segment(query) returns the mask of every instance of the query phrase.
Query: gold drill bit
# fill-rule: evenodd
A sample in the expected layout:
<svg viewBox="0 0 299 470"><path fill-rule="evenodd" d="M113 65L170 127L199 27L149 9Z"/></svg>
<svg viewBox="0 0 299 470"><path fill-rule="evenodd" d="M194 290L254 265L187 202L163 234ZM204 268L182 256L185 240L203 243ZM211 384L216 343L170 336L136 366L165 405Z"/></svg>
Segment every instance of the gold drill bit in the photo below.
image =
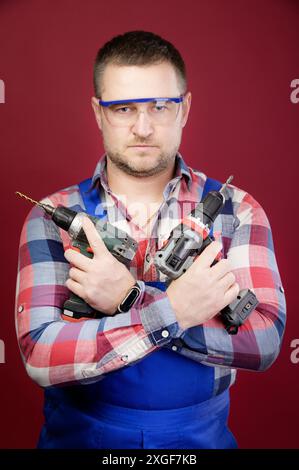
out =
<svg viewBox="0 0 299 470"><path fill-rule="evenodd" d="M17 191L14 193L23 198L24 198L29 201L33 203L34 204L42 206L43 205L39 202L25 195L24 194Z"/></svg>
<svg viewBox="0 0 299 470"><path fill-rule="evenodd" d="M47 204L44 204L29 197L20 192L16 191L15 194L25 199L34 204L39 206L45 210L45 212L51 215L54 213L55 209L55 208Z"/></svg>

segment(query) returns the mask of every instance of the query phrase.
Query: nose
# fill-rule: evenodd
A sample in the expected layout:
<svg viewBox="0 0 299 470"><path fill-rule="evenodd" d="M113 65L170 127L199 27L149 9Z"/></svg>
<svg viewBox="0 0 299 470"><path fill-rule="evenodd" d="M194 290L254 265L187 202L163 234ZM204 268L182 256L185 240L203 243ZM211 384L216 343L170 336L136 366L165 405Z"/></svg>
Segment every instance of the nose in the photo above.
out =
<svg viewBox="0 0 299 470"><path fill-rule="evenodd" d="M146 111L140 111L134 124L132 127L132 132L140 137L146 138L147 137L153 133L153 129L151 121Z"/></svg>

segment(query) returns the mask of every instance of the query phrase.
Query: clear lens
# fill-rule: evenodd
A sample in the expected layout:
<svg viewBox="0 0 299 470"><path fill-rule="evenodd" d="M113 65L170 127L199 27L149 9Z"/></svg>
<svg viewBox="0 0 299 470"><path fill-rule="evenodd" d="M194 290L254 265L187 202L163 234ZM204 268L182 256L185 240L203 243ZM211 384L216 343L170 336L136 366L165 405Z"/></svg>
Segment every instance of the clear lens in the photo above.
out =
<svg viewBox="0 0 299 470"><path fill-rule="evenodd" d="M125 126L123 127L134 125L140 113L146 113L149 118L154 124L165 125L171 124L175 121L179 111L180 103L177 103L171 100L157 100L159 99L145 103L128 102L113 104L101 107L109 123L114 126L120 127Z"/></svg>

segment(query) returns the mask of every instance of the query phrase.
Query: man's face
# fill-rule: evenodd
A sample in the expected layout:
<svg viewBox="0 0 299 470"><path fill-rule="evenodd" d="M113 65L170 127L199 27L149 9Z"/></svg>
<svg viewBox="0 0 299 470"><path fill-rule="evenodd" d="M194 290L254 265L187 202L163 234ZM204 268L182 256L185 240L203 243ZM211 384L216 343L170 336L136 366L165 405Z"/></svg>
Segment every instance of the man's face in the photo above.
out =
<svg viewBox="0 0 299 470"><path fill-rule="evenodd" d="M187 92L183 103L177 104L178 112L174 121L169 124L156 123L147 112L137 112L135 121L129 125L123 126L111 125L104 111L94 96L92 100L92 104L98 125L103 135L104 148L108 157L116 166L126 173L135 176L151 176L159 173L173 165L174 159L180 145L183 128L187 122L191 101L191 94ZM171 64L165 62L157 65L141 66L119 66L110 64L105 67L101 83L101 100L106 101L126 100L139 98L178 97L182 93L175 70ZM139 109L144 110L143 103Z"/></svg>

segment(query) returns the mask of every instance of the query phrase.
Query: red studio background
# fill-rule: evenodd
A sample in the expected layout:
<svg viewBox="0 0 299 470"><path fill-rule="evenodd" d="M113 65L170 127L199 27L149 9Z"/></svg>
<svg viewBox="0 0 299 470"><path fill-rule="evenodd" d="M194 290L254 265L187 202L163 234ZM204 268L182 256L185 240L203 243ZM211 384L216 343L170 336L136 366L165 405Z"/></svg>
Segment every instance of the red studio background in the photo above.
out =
<svg viewBox="0 0 299 470"><path fill-rule="evenodd" d="M152 30L174 43L186 60L190 89L193 94L191 114L184 133L181 151L188 164L222 181L234 173L234 184L251 193L264 207L271 223L276 254L287 298L288 320L281 353L272 367L264 372L239 371L237 382L231 389L232 398L230 424L241 448L298 448L299 397L299 351L298 292L298 254L297 171L299 112L299 0L187 0L183 1L101 0L0 0L0 94L1 212L1 260L0 372L1 388L0 411L0 448L34 448L42 421L42 390L27 376L19 354L14 325L14 303L18 244L21 227L30 206L13 194L18 190L38 199L90 176L103 150L101 139L91 108L93 60L99 47L114 35L133 29Z"/></svg>

